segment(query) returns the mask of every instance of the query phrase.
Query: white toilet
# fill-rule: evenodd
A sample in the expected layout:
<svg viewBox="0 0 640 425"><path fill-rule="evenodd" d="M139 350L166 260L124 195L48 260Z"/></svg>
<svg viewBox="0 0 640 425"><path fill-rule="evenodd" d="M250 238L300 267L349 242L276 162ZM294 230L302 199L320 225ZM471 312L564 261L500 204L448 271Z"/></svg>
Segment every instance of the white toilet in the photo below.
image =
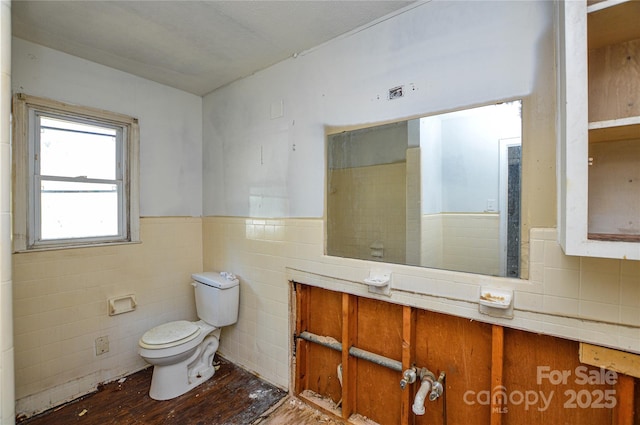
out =
<svg viewBox="0 0 640 425"><path fill-rule="evenodd" d="M149 395L156 400L168 400L183 394L212 377L214 373L213 358L217 350L222 326L231 325L237 321L239 301L239 280L229 273L204 272L191 275L194 281L196 308L199 321L191 322L182 320L166 323L153 328L145 333L139 340L139 353L144 360L154 366Z"/></svg>

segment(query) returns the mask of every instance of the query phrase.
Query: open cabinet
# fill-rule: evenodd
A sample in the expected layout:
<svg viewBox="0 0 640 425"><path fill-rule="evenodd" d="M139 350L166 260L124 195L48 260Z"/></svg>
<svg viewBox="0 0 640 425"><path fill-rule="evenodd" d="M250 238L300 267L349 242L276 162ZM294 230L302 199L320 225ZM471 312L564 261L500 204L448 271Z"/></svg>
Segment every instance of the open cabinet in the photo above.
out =
<svg viewBox="0 0 640 425"><path fill-rule="evenodd" d="M566 254L575 255L640 260L640 1L605 0L596 2L576 1L557 2L558 82L558 219L559 240Z"/></svg>

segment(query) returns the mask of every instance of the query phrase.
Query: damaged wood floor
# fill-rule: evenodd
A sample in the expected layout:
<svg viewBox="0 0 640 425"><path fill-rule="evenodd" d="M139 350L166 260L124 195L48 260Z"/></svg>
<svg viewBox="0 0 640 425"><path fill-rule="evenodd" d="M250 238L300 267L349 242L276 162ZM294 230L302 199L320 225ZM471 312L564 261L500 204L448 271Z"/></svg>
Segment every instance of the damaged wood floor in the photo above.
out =
<svg viewBox="0 0 640 425"><path fill-rule="evenodd" d="M257 421L254 425L315 425L319 424L326 425L349 425L333 415L328 415L313 408L303 402L297 398L293 397L286 397L273 408L269 414Z"/></svg>
<svg viewBox="0 0 640 425"><path fill-rule="evenodd" d="M216 362L220 366L212 378L184 395L168 401L157 401L150 398L148 394L151 379L152 367L131 375L125 379L105 384L96 392L74 401L31 418L15 421L22 425L112 424L125 425L134 424L157 425L242 425L262 423L278 424L283 422L271 422L277 414L273 407L287 395L286 391L266 383L250 373L220 357L216 356ZM291 413L291 403L286 400L278 406ZM293 420L293 423L315 423Z"/></svg>

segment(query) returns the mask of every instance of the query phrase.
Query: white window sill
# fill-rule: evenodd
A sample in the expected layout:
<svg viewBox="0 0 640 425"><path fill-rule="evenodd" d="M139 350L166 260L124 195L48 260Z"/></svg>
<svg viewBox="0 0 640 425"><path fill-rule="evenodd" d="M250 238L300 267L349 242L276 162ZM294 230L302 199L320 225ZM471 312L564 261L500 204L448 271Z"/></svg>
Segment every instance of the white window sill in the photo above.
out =
<svg viewBox="0 0 640 425"><path fill-rule="evenodd" d="M107 242L92 243L78 244L76 245L72 244L61 246L63 245L51 246L44 246L36 247L28 249L24 249L14 250L12 254L20 254L36 252L53 251L59 250L76 249L99 247L104 247L126 245L130 245L141 244L143 241L138 240L136 241L129 241Z"/></svg>

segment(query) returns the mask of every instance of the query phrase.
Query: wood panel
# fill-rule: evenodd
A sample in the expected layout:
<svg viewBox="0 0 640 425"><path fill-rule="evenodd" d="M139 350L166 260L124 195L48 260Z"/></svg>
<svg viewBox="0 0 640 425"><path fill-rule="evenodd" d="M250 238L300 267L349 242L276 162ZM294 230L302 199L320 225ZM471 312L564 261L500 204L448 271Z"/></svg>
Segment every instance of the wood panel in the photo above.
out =
<svg viewBox="0 0 640 425"><path fill-rule="evenodd" d="M604 397L613 395L615 405L615 386L606 384L596 385L581 382L585 374L600 372L600 369L581 364L578 359L578 342L510 329L504 329L504 368L503 375L506 398L503 410L503 425L536 424L570 424L597 425L612 424L613 408L603 408L607 401Z"/></svg>
<svg viewBox="0 0 640 425"><path fill-rule="evenodd" d="M517 330L372 299L316 289L304 292L311 300L306 302L310 315L310 331L326 336L341 329L342 353L317 345L309 350L306 364L308 389L337 402L339 391L334 385L337 364L343 363L343 419L357 413L383 425L438 425L442 424L515 425L523 424L640 425L636 412L640 406L640 400L634 378L581 363L579 357L578 342ZM444 395L434 402L426 401L426 414L417 417L411 410L414 395L420 384L413 384L403 391L400 387L401 373L362 359L357 359L347 354L350 345L402 362L403 369L413 365L430 369L437 376L443 370L446 374ZM338 327L332 318L341 315L342 328Z"/></svg>
<svg viewBox="0 0 640 425"><path fill-rule="evenodd" d="M636 39L640 38L640 27L637 20L640 16L640 2L636 1L623 2L615 7L609 7L596 12L589 13L587 17L588 21L588 44L590 48L598 48L607 45L616 44L628 40Z"/></svg>
<svg viewBox="0 0 640 425"><path fill-rule="evenodd" d="M343 349L341 354L343 370L342 403L342 417L348 419L352 414L356 412L356 389L357 363L356 359L349 355L349 348L357 343L357 297L349 294L343 294L342 302L343 314L343 334L342 339Z"/></svg>
<svg viewBox="0 0 640 425"><path fill-rule="evenodd" d="M357 383L357 413L366 417L380 424L389 425L396 425L401 424L401 390L399 385L401 377L400 373L365 360L357 359L358 376L356 377Z"/></svg>
<svg viewBox="0 0 640 425"><path fill-rule="evenodd" d="M403 324L402 361L403 371L408 369L414 365L416 352L415 344L416 338L416 309L404 305L403 310ZM414 416L411 408L415 393L415 385L407 385L401 395L401 423L414 425Z"/></svg>
<svg viewBox="0 0 640 425"><path fill-rule="evenodd" d="M613 425L633 425L634 415L634 393L635 381L633 377L626 375L618 375L618 379L615 387L617 403L614 412L614 416Z"/></svg>
<svg viewBox="0 0 640 425"><path fill-rule="evenodd" d="M311 287L308 295L310 299L308 307L309 315L307 329L308 331L321 336L328 336L340 341L342 337L342 293L323 289L315 287Z"/></svg>
<svg viewBox="0 0 640 425"><path fill-rule="evenodd" d="M400 385L401 373L375 364L368 361L358 359L357 364L358 375L356 379L356 398L357 412L381 424L391 425L400 423L401 413L401 390ZM357 347L401 362L402 357L403 327L403 310L402 306L386 302L364 298L359 298L357 316Z"/></svg>
<svg viewBox="0 0 640 425"><path fill-rule="evenodd" d="M313 343L308 343L309 347L308 353L307 372L307 384L306 388L318 394L331 399L334 403L338 403L342 398L342 388L338 376L337 368L342 361L342 356L341 352Z"/></svg>
<svg viewBox="0 0 640 425"><path fill-rule="evenodd" d="M338 403L342 397L342 388L338 376L338 366L342 361L342 353L313 343L307 343L306 380L306 385L304 389L308 389L331 399L334 403ZM307 306L308 313L306 330L322 337L329 337L338 341L342 341L342 293L326 290L315 287L309 287L307 294L309 298Z"/></svg>
<svg viewBox="0 0 640 425"><path fill-rule="evenodd" d="M588 118L589 122L602 121L629 117L640 116L640 80L638 76L640 72L640 39L589 50L589 59L588 63L589 73L589 107Z"/></svg>
<svg viewBox="0 0 640 425"><path fill-rule="evenodd" d="M361 297L358 301L358 335L357 346L362 349L400 361L402 357L402 344L403 340L402 335L403 330L402 325L403 312L402 306L386 302Z"/></svg>
<svg viewBox="0 0 640 425"><path fill-rule="evenodd" d="M631 376L636 377L640 377L640 355L586 343L580 343L579 347L579 360L583 363L598 367L601 367Z"/></svg>
<svg viewBox="0 0 640 425"><path fill-rule="evenodd" d="M492 352L491 375L491 414L490 425L501 425L503 412L502 411L501 401L497 396L496 392L503 388L503 375L504 343L504 327L497 325L492 325Z"/></svg>
<svg viewBox="0 0 640 425"><path fill-rule="evenodd" d="M445 391L442 397L434 402L427 402L425 415L416 417L416 425L462 424L469 425L477 424L485 425L489 423L490 413L490 406L481 404L475 401L478 393L489 390L491 385L491 351L492 330L491 325L467 319L422 310L418 310L416 324L416 362L419 367L427 366L437 377L440 371L446 372Z"/></svg>
<svg viewBox="0 0 640 425"><path fill-rule="evenodd" d="M637 413L640 412L640 379L634 379L634 387L637 389L635 390L632 398L634 407L634 419L632 423L635 425L640 425L640 414Z"/></svg>
<svg viewBox="0 0 640 425"><path fill-rule="evenodd" d="M309 313L308 306L310 299L309 295L311 287L290 281L295 295L296 304L295 309L295 334L298 335L307 329L308 319ZM309 343L301 339L295 340L295 377L293 385L295 394L299 394L307 388L307 377L308 355Z"/></svg>

